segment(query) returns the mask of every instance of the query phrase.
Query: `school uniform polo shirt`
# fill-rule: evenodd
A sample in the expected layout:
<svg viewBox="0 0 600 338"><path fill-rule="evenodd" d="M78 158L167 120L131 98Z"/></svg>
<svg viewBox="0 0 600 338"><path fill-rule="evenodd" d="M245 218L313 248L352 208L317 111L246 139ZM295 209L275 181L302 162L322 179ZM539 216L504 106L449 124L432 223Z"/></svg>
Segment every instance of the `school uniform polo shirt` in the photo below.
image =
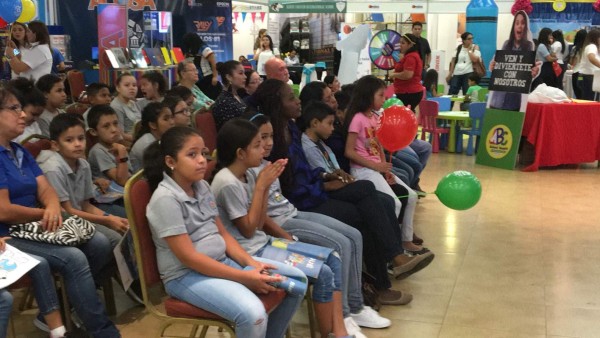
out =
<svg viewBox="0 0 600 338"><path fill-rule="evenodd" d="M88 160L91 167L92 176L94 179L99 177L104 178L111 180L104 172L117 167L116 157L111 153L109 149L100 143L96 143L90 150L88 156ZM132 170L130 162L128 161L129 172L133 171Z"/></svg>
<svg viewBox="0 0 600 338"><path fill-rule="evenodd" d="M137 140L131 149L130 154L130 160L133 172L137 172L138 170L142 169L143 165L143 156L144 152L149 145L156 141L156 138L150 133L146 133Z"/></svg>
<svg viewBox="0 0 600 338"><path fill-rule="evenodd" d="M15 157L12 151L0 145L0 189L8 189L10 203L27 207L36 207L38 187L36 178L44 174L39 167L30 153L17 143L11 142L10 145L14 151ZM0 223L0 236L4 236L8 235L8 224Z"/></svg>
<svg viewBox="0 0 600 338"><path fill-rule="evenodd" d="M182 264L170 249L164 238L177 235L188 234L196 251L206 255L218 261L223 261L226 257L226 246L223 238L218 231L216 224L216 219L218 211L215 199L207 182L201 181L194 183L193 188L195 197L188 196L183 190L170 176L163 174L163 179L154 192L146 210L146 215L149 222L156 250L158 268L164 283L182 276L189 272L189 268Z"/></svg>
<svg viewBox="0 0 600 338"><path fill-rule="evenodd" d="M117 114L119 126L125 133L132 133L135 123L141 120L141 111L137 105L136 102L132 101L125 103L117 97L112 100L110 104L111 108L113 108Z"/></svg>
<svg viewBox="0 0 600 338"><path fill-rule="evenodd" d="M215 196L219 212L223 223L228 231L249 254L253 255L265 246L269 241L269 237L264 231L257 229L252 238L247 238L240 232L238 228L232 221L247 215L250 206L252 193L250 185L241 181L227 168L222 168L214 178L211 184L211 188Z"/></svg>
<svg viewBox="0 0 600 338"><path fill-rule="evenodd" d="M49 182L55 190L61 202L69 201L72 207L82 211L82 203L94 197L94 189L90 165L85 159L78 159L77 168L74 172L59 153L49 150L43 150L37 158L37 161Z"/></svg>

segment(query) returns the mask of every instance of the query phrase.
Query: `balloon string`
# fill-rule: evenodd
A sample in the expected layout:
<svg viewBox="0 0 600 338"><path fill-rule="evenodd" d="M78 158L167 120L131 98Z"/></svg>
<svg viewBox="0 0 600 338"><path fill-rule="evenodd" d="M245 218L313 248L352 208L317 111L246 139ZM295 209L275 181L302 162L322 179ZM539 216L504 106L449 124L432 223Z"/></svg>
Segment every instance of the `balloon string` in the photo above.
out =
<svg viewBox="0 0 600 338"><path fill-rule="evenodd" d="M399 196L397 196L395 197L399 199L402 198L406 198L411 196L409 195L403 195ZM435 192L433 193L422 192L421 194L423 194L423 193L427 195L428 194L435 194Z"/></svg>

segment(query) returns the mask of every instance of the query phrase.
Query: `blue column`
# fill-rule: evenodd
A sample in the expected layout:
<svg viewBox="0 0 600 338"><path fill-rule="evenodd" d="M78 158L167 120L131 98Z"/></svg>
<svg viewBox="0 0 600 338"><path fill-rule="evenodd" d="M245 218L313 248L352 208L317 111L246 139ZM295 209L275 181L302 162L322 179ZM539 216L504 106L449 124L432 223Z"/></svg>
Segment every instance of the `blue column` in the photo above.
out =
<svg viewBox="0 0 600 338"><path fill-rule="evenodd" d="M474 35L474 42L480 47L486 70L497 48L497 32L498 8L494 0L471 0L466 10L466 30ZM486 74L487 77L491 76L489 71Z"/></svg>

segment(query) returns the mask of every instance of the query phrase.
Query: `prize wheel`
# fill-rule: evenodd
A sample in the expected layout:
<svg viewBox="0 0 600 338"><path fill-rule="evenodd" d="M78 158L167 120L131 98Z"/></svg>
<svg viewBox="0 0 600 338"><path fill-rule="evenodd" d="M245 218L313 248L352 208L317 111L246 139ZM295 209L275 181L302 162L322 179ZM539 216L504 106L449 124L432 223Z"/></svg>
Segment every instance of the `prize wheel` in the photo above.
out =
<svg viewBox="0 0 600 338"><path fill-rule="evenodd" d="M397 32L392 30L382 30L373 36L369 44L369 52L370 58L376 67L385 70L393 70L396 62L400 61L400 39L401 35Z"/></svg>

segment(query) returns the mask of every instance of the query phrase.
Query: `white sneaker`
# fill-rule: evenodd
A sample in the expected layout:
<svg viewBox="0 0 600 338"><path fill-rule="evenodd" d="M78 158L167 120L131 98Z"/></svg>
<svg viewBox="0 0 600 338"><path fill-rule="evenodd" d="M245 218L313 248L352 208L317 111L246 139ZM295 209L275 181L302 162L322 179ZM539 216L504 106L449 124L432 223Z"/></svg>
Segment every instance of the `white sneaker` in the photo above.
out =
<svg viewBox="0 0 600 338"><path fill-rule="evenodd" d="M379 313L374 310L370 307L365 305L359 313L355 314L351 313L350 316L354 319L355 323L362 327L367 327L376 329L389 327L391 324L390 320L379 315Z"/></svg>
<svg viewBox="0 0 600 338"><path fill-rule="evenodd" d="M367 338L361 331L361 329L351 316L346 318L344 318L344 322L346 330L349 336L352 336L356 338Z"/></svg>

